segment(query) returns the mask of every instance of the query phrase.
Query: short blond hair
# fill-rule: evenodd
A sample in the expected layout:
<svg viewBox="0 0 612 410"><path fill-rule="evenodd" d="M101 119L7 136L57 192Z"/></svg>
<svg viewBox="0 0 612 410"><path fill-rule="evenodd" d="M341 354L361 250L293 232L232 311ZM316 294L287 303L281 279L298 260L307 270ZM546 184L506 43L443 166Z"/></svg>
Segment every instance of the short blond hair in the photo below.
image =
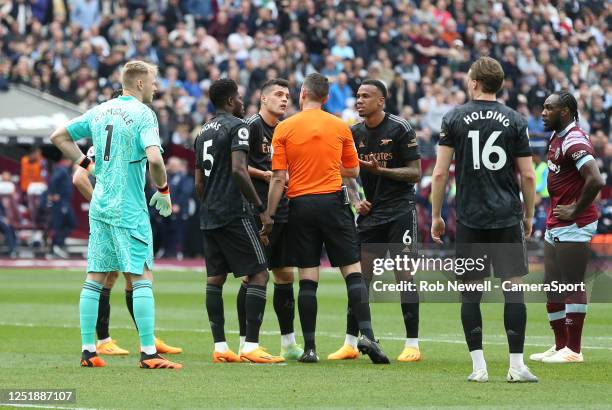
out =
<svg viewBox="0 0 612 410"><path fill-rule="evenodd" d="M134 60L126 63L122 69L121 74L121 81L123 88L133 88L138 77L151 73L156 76L158 72L157 66L143 61L138 60Z"/></svg>

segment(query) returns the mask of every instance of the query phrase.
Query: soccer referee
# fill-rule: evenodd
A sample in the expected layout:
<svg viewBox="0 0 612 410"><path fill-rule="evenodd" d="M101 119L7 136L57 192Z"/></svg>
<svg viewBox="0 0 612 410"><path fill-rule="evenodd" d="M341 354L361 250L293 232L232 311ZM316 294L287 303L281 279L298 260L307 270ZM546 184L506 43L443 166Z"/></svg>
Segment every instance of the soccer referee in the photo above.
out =
<svg viewBox="0 0 612 410"><path fill-rule="evenodd" d="M316 293L318 285L320 258L324 243L332 266L339 267L346 282L349 304L356 317L362 337L358 344L359 351L368 355L374 363L389 363L389 360L374 337L367 294L361 271L358 237L349 203L348 195L343 194L341 177L355 178L359 172L359 163L350 128L340 119L323 111L321 107L328 99L329 84L325 77L317 73L306 76L300 94L301 112L278 124L273 135L272 177L269 190L268 211L273 218L283 193L287 172L289 176L287 196L290 200L288 233L289 243L293 245L289 252L292 263L298 267L300 281L298 299L298 307L305 345L305 351L299 361L307 363L317 363L315 336L317 305Z"/></svg>

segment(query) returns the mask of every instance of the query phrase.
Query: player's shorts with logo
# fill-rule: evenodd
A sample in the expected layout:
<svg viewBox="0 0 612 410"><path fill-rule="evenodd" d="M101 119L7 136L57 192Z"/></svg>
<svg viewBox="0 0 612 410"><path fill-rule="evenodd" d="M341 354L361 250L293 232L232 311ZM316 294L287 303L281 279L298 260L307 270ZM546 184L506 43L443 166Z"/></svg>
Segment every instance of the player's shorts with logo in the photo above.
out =
<svg viewBox="0 0 612 410"><path fill-rule="evenodd" d="M206 265L207 275L212 277L229 273L233 273L235 277L251 276L267 269L265 252L259 238L258 231L252 216L233 219L230 223L217 228L203 230L204 254Z"/></svg>
<svg viewBox="0 0 612 410"><path fill-rule="evenodd" d="M95 219L89 218L90 232L88 245L87 272L109 272L114 271L125 272L139 275L143 274L145 265L150 270L154 269L153 240L149 219L144 219L134 228L118 227Z"/></svg>
<svg viewBox="0 0 612 410"><path fill-rule="evenodd" d="M490 277L490 269L492 264L495 277L503 279L513 277L526 275L528 271L527 255L525 247L523 225L520 223L509 227L494 229L478 229L467 227L458 221L456 231L456 258L482 259L484 268L480 270L476 268L468 270L457 277L467 281Z"/></svg>
<svg viewBox="0 0 612 410"><path fill-rule="evenodd" d="M336 267L349 265L360 261L358 237L354 221L354 215L349 205L344 204L342 190L335 193L303 195L290 199L289 208L288 238L291 248L290 253L291 266L296 266L302 268L319 267L323 244L332 266Z"/></svg>

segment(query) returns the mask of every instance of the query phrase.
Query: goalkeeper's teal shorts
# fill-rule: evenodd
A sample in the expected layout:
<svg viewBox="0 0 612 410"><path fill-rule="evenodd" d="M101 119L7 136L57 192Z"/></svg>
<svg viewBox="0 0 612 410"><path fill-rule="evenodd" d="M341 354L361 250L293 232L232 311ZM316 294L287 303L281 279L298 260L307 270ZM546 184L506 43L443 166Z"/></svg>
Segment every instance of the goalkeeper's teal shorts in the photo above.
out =
<svg viewBox="0 0 612 410"><path fill-rule="evenodd" d="M136 228L127 228L111 225L95 219L89 218L90 232L88 247L87 272L108 272L115 271L139 275L143 274L145 265L149 270L153 271L153 243L151 227L149 220L143 220Z"/></svg>

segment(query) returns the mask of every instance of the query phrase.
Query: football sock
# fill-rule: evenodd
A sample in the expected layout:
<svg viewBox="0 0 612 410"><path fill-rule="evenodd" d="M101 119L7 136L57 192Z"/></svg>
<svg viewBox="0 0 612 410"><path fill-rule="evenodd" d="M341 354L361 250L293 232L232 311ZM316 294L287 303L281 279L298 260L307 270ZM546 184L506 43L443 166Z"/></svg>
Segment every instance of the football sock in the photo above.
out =
<svg viewBox="0 0 612 410"><path fill-rule="evenodd" d="M260 329L263 319L266 302L266 286L254 285L249 284L247 288L246 297L246 342L244 347L246 352L250 351L246 343L258 343Z"/></svg>
<svg viewBox="0 0 612 410"><path fill-rule="evenodd" d="M461 307L461 318L466 341L469 351L479 350L482 351L482 319L480 307L480 301L482 296L482 292L473 291L475 292L463 292L463 301Z"/></svg>
<svg viewBox="0 0 612 410"><path fill-rule="evenodd" d="M290 334L281 335L281 347L286 348L297 344L297 342L295 338L295 333L288 333Z"/></svg>
<svg viewBox="0 0 612 410"><path fill-rule="evenodd" d="M293 324L295 315L295 303L292 283L286 284L274 284L273 304L275 312L277 316L281 335L285 335L294 333L294 328Z"/></svg>
<svg viewBox="0 0 612 410"><path fill-rule="evenodd" d="M101 292L103 287L100 283L90 280L86 280L81 291L79 309L81 334L83 350L87 350L91 352L95 352L95 337L94 333L98 314L98 306Z"/></svg>
<svg viewBox="0 0 612 410"><path fill-rule="evenodd" d="M359 328L357 320L355 317L348 301L347 302L347 321L346 334L349 335L354 336L356 339L359 333Z"/></svg>
<svg viewBox="0 0 612 410"><path fill-rule="evenodd" d="M414 292L409 292L414 294L407 297L412 299L416 296L417 302L401 302L401 308L406 331L406 338L418 338L419 322L419 310L418 293ZM403 291L401 296L403 299L403 293L409 293Z"/></svg>
<svg viewBox="0 0 612 410"><path fill-rule="evenodd" d="M109 329L110 307L110 295L111 289L107 288L103 288L100 294L99 303L98 313L96 327L96 332L99 340L101 341L109 338Z"/></svg>
<svg viewBox="0 0 612 410"><path fill-rule="evenodd" d="M317 309L317 300L316 295L318 284L317 282L310 280L299 280L298 304L298 308L305 346L305 349L316 349L315 336Z"/></svg>
<svg viewBox="0 0 612 410"><path fill-rule="evenodd" d="M132 319L137 329L138 327L134 316L133 305L133 290L130 290L126 289L125 292L126 305Z"/></svg>
<svg viewBox="0 0 612 410"><path fill-rule="evenodd" d="M227 342L217 342L215 343L214 344L215 348L214 346L216 352L224 353L228 351L229 349Z"/></svg>
<svg viewBox="0 0 612 410"><path fill-rule="evenodd" d="M354 335L348 334L346 334L344 344L347 345L348 345L356 349L357 347L358 341L358 337Z"/></svg>
<svg viewBox="0 0 612 410"><path fill-rule="evenodd" d="M237 304L237 312L239 327L239 336L246 336L246 301L247 283L241 282L237 296L236 302Z"/></svg>
<svg viewBox="0 0 612 410"><path fill-rule="evenodd" d="M245 342L244 347L243 345L242 353L248 354L249 353L255 350L259 347L259 344L256 342Z"/></svg>
<svg viewBox="0 0 612 410"><path fill-rule="evenodd" d="M509 358L509 363L510 367L515 368L522 368L524 365L523 354L521 353L510 353Z"/></svg>
<svg viewBox="0 0 612 410"><path fill-rule="evenodd" d="M504 322L510 353L515 354L523 353L525 337L526 321L527 321L526 312L526 307L524 303L524 296L522 291L512 292L504 292L504 297L506 302L504 306Z"/></svg>
<svg viewBox="0 0 612 410"><path fill-rule="evenodd" d="M375 340L371 322L371 318L367 288L360 272L355 272L346 276L345 280L347 288L348 299L350 308L356 318L361 334L372 340Z"/></svg>
<svg viewBox="0 0 612 410"><path fill-rule="evenodd" d="M556 350L560 350L566 346L566 324L565 326L566 318L566 313L565 309L566 307L564 303L553 303L549 302L546 306L548 314L549 323L554 333Z"/></svg>
<svg viewBox="0 0 612 410"><path fill-rule="evenodd" d="M418 349L419 348L418 339L419 338L407 338L405 342L405 347L410 347Z"/></svg>
<svg viewBox="0 0 612 410"><path fill-rule="evenodd" d="M224 308L222 294L222 288L223 287L211 284L207 284L206 291L206 307L208 315L214 343L224 342L226 341L224 329Z"/></svg>
<svg viewBox="0 0 612 410"><path fill-rule="evenodd" d="M566 316L565 323L567 339L567 347L576 353L581 353L581 337L585 318L587 311L587 303L574 303L572 304L566 304ZM586 301L586 294L585 299Z"/></svg>
<svg viewBox="0 0 612 410"><path fill-rule="evenodd" d="M152 288L152 282L148 280L140 280L133 283L133 304L134 314L138 329L141 346L141 350L148 354L153 354L156 352L150 353L150 347L155 348L154 336L155 320L155 303Z"/></svg>
<svg viewBox="0 0 612 410"><path fill-rule="evenodd" d="M477 350L470 351L471 359L472 357L473 367L473 371L476 371L481 369L485 369L487 368L483 350L479 349Z"/></svg>
<svg viewBox="0 0 612 410"><path fill-rule="evenodd" d="M242 351L244 345L246 341L246 336L240 336L239 339L239 351Z"/></svg>

